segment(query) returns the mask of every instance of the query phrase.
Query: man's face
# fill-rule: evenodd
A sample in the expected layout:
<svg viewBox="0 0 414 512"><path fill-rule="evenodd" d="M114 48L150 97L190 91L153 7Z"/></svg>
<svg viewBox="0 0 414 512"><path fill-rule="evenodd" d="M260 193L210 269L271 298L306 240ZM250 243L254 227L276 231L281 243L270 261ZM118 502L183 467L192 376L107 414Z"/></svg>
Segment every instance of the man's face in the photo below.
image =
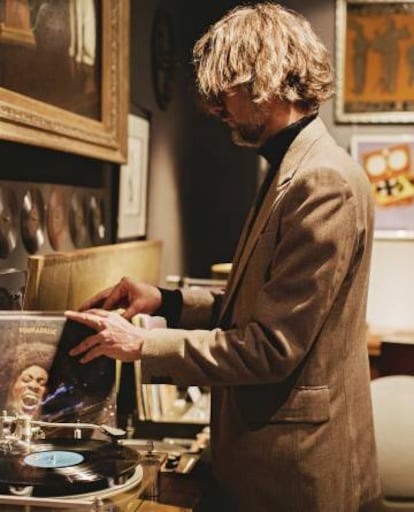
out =
<svg viewBox="0 0 414 512"><path fill-rule="evenodd" d="M46 386L48 375L44 369L36 365L32 365L21 372L13 386L11 396L12 400L11 404L15 413L34 415L37 411L46 390Z"/></svg>
<svg viewBox="0 0 414 512"><path fill-rule="evenodd" d="M252 101L247 91L243 87L238 87L222 95L221 100L221 104L210 108L210 112L219 118L230 127L233 141L236 145L252 147L260 147L266 140L270 136L284 128L289 124L289 105L285 102L274 100L268 103L258 104Z"/></svg>

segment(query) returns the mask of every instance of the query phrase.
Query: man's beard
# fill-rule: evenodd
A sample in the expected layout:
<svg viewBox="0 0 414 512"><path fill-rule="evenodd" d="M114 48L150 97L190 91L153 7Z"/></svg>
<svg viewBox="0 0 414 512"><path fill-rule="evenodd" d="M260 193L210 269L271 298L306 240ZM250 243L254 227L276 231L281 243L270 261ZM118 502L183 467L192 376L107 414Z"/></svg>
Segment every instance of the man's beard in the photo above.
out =
<svg viewBox="0 0 414 512"><path fill-rule="evenodd" d="M266 109L261 109L259 108L249 121L243 124L239 124L235 123L229 127L231 128L232 139L235 144L241 146L257 148L263 144L266 138L265 133L268 119L270 114Z"/></svg>
<svg viewBox="0 0 414 512"><path fill-rule="evenodd" d="M243 125L238 125L231 127L231 133L233 142L237 145L242 146L255 148L260 147L263 143L263 134L265 129L265 125L258 125L247 124Z"/></svg>

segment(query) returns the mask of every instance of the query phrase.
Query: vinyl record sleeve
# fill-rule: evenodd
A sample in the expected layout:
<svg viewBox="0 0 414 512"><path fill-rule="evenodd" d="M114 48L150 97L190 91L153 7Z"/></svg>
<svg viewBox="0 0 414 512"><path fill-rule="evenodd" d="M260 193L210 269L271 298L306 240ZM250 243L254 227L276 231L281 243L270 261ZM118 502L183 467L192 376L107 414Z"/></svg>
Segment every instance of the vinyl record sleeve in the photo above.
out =
<svg viewBox="0 0 414 512"><path fill-rule="evenodd" d="M101 357L84 365L79 363L79 356L73 357L69 355L69 350L95 331L80 324L67 320L62 313L14 312L0 312L0 359L2 366L0 377L0 408L11 414L28 414L33 418L56 422L72 422L78 420L82 422L116 425L115 369L115 362L109 358ZM72 435L72 432L56 428L50 435Z"/></svg>

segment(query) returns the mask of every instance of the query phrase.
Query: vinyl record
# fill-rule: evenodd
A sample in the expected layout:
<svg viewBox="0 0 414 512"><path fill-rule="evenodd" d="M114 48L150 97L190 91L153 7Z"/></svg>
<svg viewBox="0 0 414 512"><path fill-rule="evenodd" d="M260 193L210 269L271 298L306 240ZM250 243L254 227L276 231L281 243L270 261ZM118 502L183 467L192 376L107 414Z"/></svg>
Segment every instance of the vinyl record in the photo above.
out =
<svg viewBox="0 0 414 512"><path fill-rule="evenodd" d="M37 252L45 242L45 236L44 232L45 224L45 206L40 188L32 187L24 195L21 214L21 232L23 243L27 251L32 254Z"/></svg>
<svg viewBox="0 0 414 512"><path fill-rule="evenodd" d="M105 226L104 213L103 202L94 195L91 195L89 202L89 230L91 241L93 245L99 245L104 243L105 237Z"/></svg>
<svg viewBox="0 0 414 512"><path fill-rule="evenodd" d="M15 248L17 239L17 222L18 206L16 196L13 190L7 186L0 186L0 258L7 258Z"/></svg>
<svg viewBox="0 0 414 512"><path fill-rule="evenodd" d="M86 201L79 192L74 192L71 197L69 212L69 228L72 241L76 248L86 247L88 244L87 211L88 212Z"/></svg>
<svg viewBox="0 0 414 512"><path fill-rule="evenodd" d="M50 194L47 207L47 230L50 243L54 250L62 250L64 247L68 231L68 211L67 196L63 187L54 187Z"/></svg>
<svg viewBox="0 0 414 512"><path fill-rule="evenodd" d="M124 482L134 471L140 459L139 454L132 449L108 442L97 440L55 439L51 441L33 442L28 453L18 454L7 453L0 458L0 483L4 486L34 486L34 495L41 496L53 496L74 494L80 492L87 492L107 487L109 483L119 484Z"/></svg>

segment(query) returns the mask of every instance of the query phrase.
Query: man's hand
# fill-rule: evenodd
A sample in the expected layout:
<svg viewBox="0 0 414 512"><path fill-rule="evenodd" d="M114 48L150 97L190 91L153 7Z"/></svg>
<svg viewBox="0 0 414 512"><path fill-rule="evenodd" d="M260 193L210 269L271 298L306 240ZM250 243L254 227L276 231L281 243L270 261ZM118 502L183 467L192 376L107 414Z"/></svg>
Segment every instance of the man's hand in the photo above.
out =
<svg viewBox="0 0 414 512"><path fill-rule="evenodd" d="M162 300L161 292L157 287L144 283L138 283L129 278L123 277L115 286L104 289L82 304L79 309L83 311L93 308L101 308L107 310L111 310L124 307L125 311L121 315L128 320L138 313L143 313L152 314L161 306Z"/></svg>
<svg viewBox="0 0 414 512"><path fill-rule="evenodd" d="M92 309L84 312L66 311L65 316L70 319L85 325L97 331L95 334L84 339L81 343L71 350L69 354L73 356L84 354L80 360L81 363L87 363L100 356L105 356L125 362L131 362L140 359L142 349L143 341L140 335L141 329L135 326L118 314L98 309Z"/></svg>

